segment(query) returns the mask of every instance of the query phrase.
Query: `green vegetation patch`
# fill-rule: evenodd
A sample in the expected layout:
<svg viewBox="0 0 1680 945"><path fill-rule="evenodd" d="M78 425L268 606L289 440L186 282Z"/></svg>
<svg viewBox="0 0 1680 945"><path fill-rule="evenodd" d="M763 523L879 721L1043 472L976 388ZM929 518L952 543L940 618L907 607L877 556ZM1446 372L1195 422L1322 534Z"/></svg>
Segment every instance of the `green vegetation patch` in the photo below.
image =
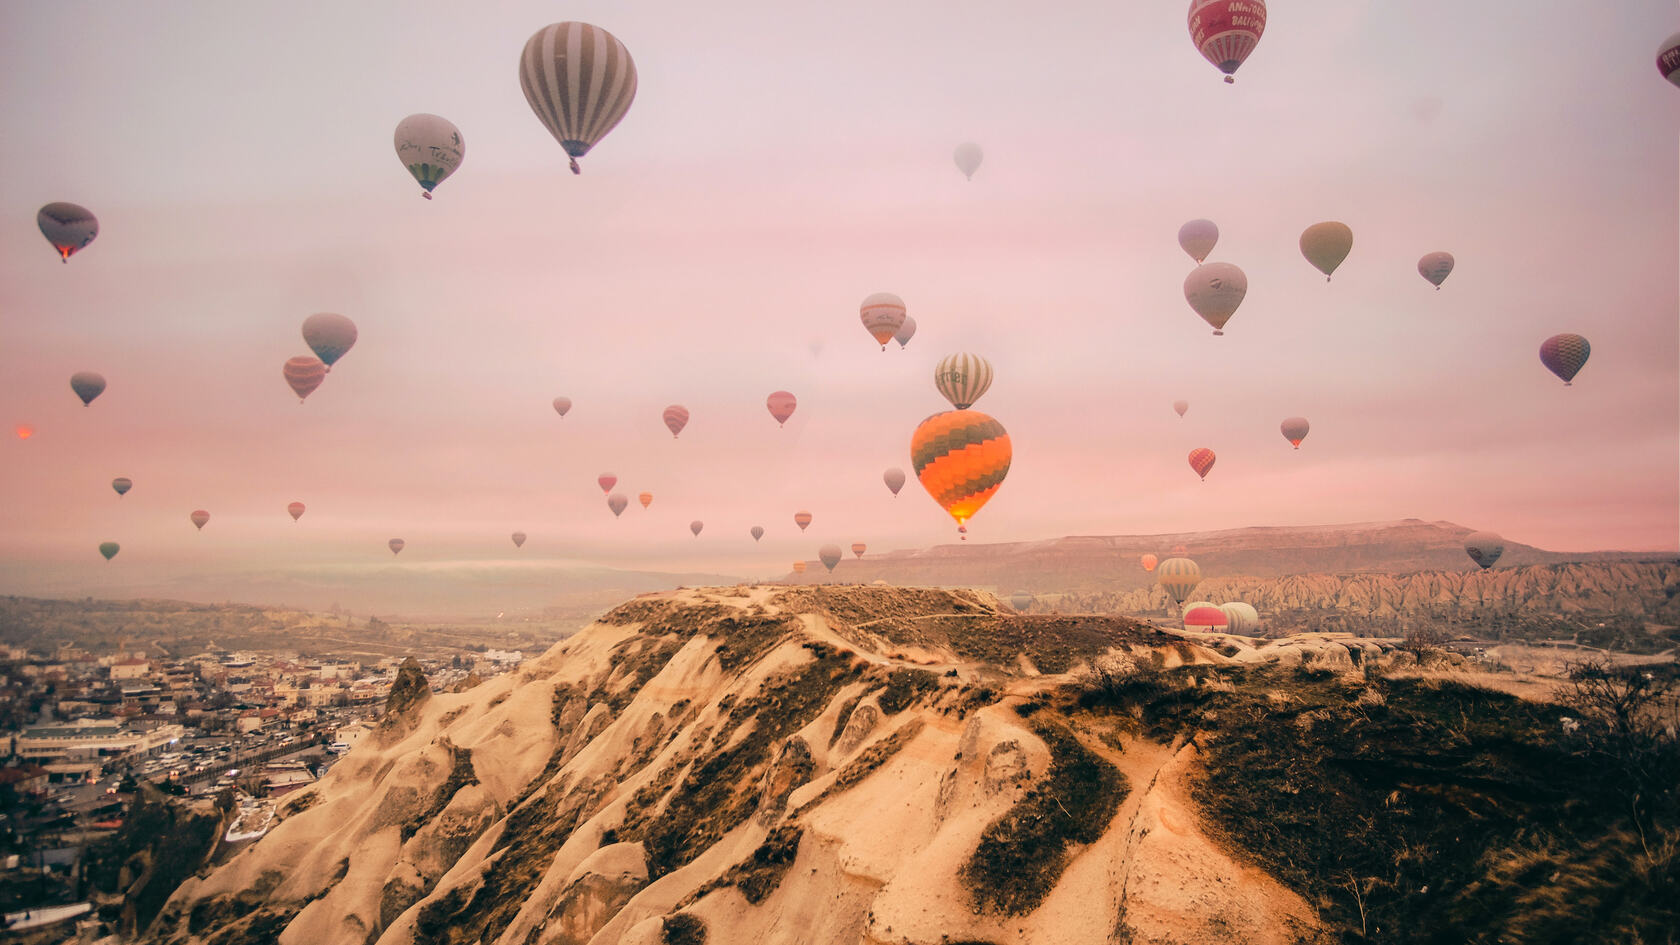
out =
<svg viewBox="0 0 1680 945"><path fill-rule="evenodd" d="M1006 814L986 827L977 848L959 872L976 907L1016 915L1028 913L1042 903L1071 859L1069 845L1092 843L1099 839L1131 788L1121 771L1082 745L1064 724L1041 717L1033 725L1034 732L1043 740L1052 753L1049 769Z"/></svg>

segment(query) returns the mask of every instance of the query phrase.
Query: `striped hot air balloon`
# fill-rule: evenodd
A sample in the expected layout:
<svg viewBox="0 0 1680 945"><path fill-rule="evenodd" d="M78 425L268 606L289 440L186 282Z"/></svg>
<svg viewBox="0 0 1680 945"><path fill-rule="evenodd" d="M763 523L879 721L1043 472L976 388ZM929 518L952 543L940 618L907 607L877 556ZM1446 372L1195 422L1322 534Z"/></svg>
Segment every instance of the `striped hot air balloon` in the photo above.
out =
<svg viewBox="0 0 1680 945"><path fill-rule="evenodd" d="M764 534L764 530L762 526L754 525L749 531L749 533L756 542L760 540Z"/></svg>
<svg viewBox="0 0 1680 945"><path fill-rule="evenodd" d="M856 542L851 545L851 549L855 556L857 558L861 559L867 548L867 544L860 542Z"/></svg>
<svg viewBox="0 0 1680 945"><path fill-rule="evenodd" d="M1228 621L1227 632L1235 634L1256 635L1261 623L1258 612L1252 605L1245 602L1230 602L1220 605L1219 609L1226 615Z"/></svg>
<svg viewBox="0 0 1680 945"><path fill-rule="evenodd" d="M1540 348L1540 359L1549 370L1565 382L1565 386L1572 386L1572 380L1590 357L1591 347L1587 339L1577 334L1563 333L1547 338Z"/></svg>
<svg viewBox="0 0 1680 945"><path fill-rule="evenodd" d="M993 379L993 368L988 360L978 355L964 352L947 356L937 364L934 373L935 384L940 393L958 410L969 409L989 388Z"/></svg>
<svg viewBox="0 0 1680 945"><path fill-rule="evenodd" d="M771 393L767 398L766 405L773 418L778 422L779 426L785 424L786 420L790 418L797 406L797 400L791 392L779 390Z"/></svg>
<svg viewBox="0 0 1680 945"><path fill-rule="evenodd" d="M623 119L638 90L635 64L623 43L605 30L589 24L567 21L546 26L531 36L524 47L519 68L520 85L532 110L569 156L572 173L582 173L578 161Z"/></svg>
<svg viewBox="0 0 1680 945"><path fill-rule="evenodd" d="M671 431L675 440L688 423L690 416L688 409L680 405L669 405L662 413L662 420Z"/></svg>
<svg viewBox="0 0 1680 945"><path fill-rule="evenodd" d="M40 208L37 215L38 226L43 235L61 256L61 261L67 263L69 258L92 242L98 234L98 222L94 215L84 207L69 202L53 202Z"/></svg>
<svg viewBox="0 0 1680 945"><path fill-rule="evenodd" d="M1188 461L1193 470L1205 481L1206 476L1213 466L1216 460L1216 456L1212 450L1207 448L1195 448L1188 454Z"/></svg>
<svg viewBox="0 0 1680 945"><path fill-rule="evenodd" d="M1174 557L1160 563L1157 569L1157 582L1177 605L1182 605L1189 595L1201 581L1201 573L1198 565L1188 558Z"/></svg>
<svg viewBox="0 0 1680 945"><path fill-rule="evenodd" d="M891 293L882 292L873 294L864 299L860 307L860 317L863 325L872 337L880 344L883 351L901 328L907 316L906 306L901 298Z"/></svg>
<svg viewBox="0 0 1680 945"><path fill-rule="evenodd" d="M1290 417L1282 421L1280 428L1283 436L1290 441L1295 449L1299 449L1301 443L1309 432L1310 426L1309 422L1303 417Z"/></svg>
<svg viewBox="0 0 1680 945"><path fill-rule="evenodd" d="M793 572L797 574L802 574L806 572L807 568L807 562L803 560L793 562L792 567Z"/></svg>
<svg viewBox="0 0 1680 945"><path fill-rule="evenodd" d="M1418 270L1421 276L1435 286L1438 292L1442 284L1452 271L1455 264L1455 260L1451 253L1444 252L1432 252L1421 257L1418 264Z"/></svg>
<svg viewBox="0 0 1680 945"><path fill-rule="evenodd" d="M283 377L297 396L301 405L306 397L321 385L327 373L326 365L317 357L309 356L298 356L289 359L283 367Z"/></svg>
<svg viewBox="0 0 1680 945"><path fill-rule="evenodd" d="M966 528L966 523L996 492L1006 477L1012 458L1011 440L1001 423L986 414L971 410L956 410L933 415L922 422L914 432L911 442L911 457L914 470L924 488L958 523L960 531Z"/></svg>
<svg viewBox="0 0 1680 945"><path fill-rule="evenodd" d="M111 484L113 489L120 497L124 495L132 489L133 483L131 479L127 477L116 477Z"/></svg>
<svg viewBox="0 0 1680 945"><path fill-rule="evenodd" d="M804 531L813 520L812 512L801 510L794 515L794 521L801 531Z"/></svg>
<svg viewBox="0 0 1680 945"><path fill-rule="evenodd" d="M190 515L190 520L198 530L201 530L211 517L207 510L195 510Z"/></svg>
<svg viewBox="0 0 1680 945"><path fill-rule="evenodd" d="M653 493L645 491L638 494L638 500L644 509L649 508L653 499Z"/></svg>
<svg viewBox="0 0 1680 945"><path fill-rule="evenodd" d="M1199 52L1222 72L1226 83L1234 82L1233 74L1253 51L1262 37L1267 21L1267 12L1264 0L1192 0L1188 16L1188 27L1193 43Z"/></svg>

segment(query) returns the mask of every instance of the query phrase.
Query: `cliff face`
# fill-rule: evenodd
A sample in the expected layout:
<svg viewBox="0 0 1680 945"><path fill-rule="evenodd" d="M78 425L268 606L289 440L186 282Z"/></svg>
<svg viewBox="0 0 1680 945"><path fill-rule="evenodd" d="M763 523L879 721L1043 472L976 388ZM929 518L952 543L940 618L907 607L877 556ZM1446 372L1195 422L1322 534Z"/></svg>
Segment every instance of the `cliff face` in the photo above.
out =
<svg viewBox="0 0 1680 945"><path fill-rule="evenodd" d="M516 672L462 693L436 693L408 708L350 754L313 788L285 804L278 827L217 870L183 885L143 940L156 942L455 943L767 942L776 943L1107 942L1122 924L1144 941L1287 942L1315 936L1314 909L1260 870L1237 861L1200 831L1185 781L1195 750L1139 739L1127 745L1017 712L1050 678L1107 652L1166 667L1225 660L1213 651L1122 618L1019 617L981 593L876 588L792 589L751 588L638 598Z"/></svg>

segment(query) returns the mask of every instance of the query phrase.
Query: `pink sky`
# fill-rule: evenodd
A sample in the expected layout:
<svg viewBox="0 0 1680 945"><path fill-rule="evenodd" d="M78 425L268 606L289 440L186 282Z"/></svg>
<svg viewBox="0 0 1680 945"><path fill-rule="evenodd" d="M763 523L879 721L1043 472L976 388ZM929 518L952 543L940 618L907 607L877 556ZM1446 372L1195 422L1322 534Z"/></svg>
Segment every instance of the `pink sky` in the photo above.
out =
<svg viewBox="0 0 1680 945"><path fill-rule="evenodd" d="M38 431L0 441L0 593L118 594L141 575L385 566L390 536L409 542L397 564L545 560L770 577L829 541L887 550L952 541L955 526L913 480L894 501L879 474L908 462L910 431L946 405L930 382L935 361L960 349L990 357L998 379L978 405L1010 430L1016 454L1008 480L970 528L977 542L1418 517L1453 521L1552 550L1675 549L1680 518L1679 91L1656 74L1656 46L1680 24L1673 4L1639 0L1585 15L1578 3L1526 3L1522 17L1453 0L1383 5L1316 0L1276 5L1265 39L1230 87L1189 45L1182 3L1065 5L1029 19L1016 4L501 4L420 17L406 4L36 4L0 9L4 188L0 193L0 423ZM562 17L603 25L630 48L641 78L636 104L575 176L520 94L514 66L528 34ZM1221 226L1214 256L1247 271L1249 297L1217 339L1184 303L1178 225L1199 216ZM451 118L467 140L464 166L426 202L391 149L396 122L420 110ZM361 340L301 408L279 376L312 311L354 318ZM35 228L35 209L57 199L89 206L101 219L97 242L63 266ZM920 328L907 350L879 351L858 323L857 303L877 290L900 294ZM1328 286L1296 248L1303 227L1332 218L1354 228L1354 251ZM1594 354L1571 389L1540 367L1539 342L1562 330L1587 335ZM1440 293L1417 276L1417 257L1441 249L1459 262ZM85 410L67 386L75 370L103 372L110 388ZM986 163L966 183L949 155L965 139L982 144ZM633 505L614 520L594 482L612 470ZM768 417L764 396L785 387L801 402L785 430ZM1301 451L1290 451L1277 423L1299 413L1313 422ZM689 406L692 424L674 443L659 419L667 403ZM1220 457L1204 484L1184 459L1198 445ZM104 539L124 546L109 566L94 551ZM548 403L562 393L576 404L562 421ZM122 500L108 486L118 475L136 483Z"/></svg>

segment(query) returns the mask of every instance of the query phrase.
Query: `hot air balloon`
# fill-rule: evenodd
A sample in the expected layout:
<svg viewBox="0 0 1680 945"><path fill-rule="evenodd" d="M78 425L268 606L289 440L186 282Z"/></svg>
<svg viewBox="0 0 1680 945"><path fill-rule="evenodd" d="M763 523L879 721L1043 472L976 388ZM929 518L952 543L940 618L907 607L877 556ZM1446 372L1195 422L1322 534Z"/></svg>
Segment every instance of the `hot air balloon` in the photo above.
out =
<svg viewBox="0 0 1680 945"><path fill-rule="evenodd" d="M1205 262L1206 258L1212 251L1217 243L1219 232L1216 224L1206 219L1196 219L1186 223L1179 229L1178 240L1182 249L1198 264Z"/></svg>
<svg viewBox="0 0 1680 945"><path fill-rule="evenodd" d="M1010 598L1010 604L1017 612L1023 612L1035 602L1035 596L1030 592L1023 590L1018 590L1013 592Z"/></svg>
<svg viewBox="0 0 1680 945"><path fill-rule="evenodd" d="M1468 556L1484 570L1494 566L1505 550L1502 537L1495 533L1486 531L1476 531L1464 538L1464 548Z"/></svg>
<svg viewBox="0 0 1680 945"><path fill-rule="evenodd" d="M1227 617L1227 632L1235 634L1255 635L1260 625L1260 618L1255 608L1246 602L1229 602L1218 607Z"/></svg>
<svg viewBox="0 0 1680 945"><path fill-rule="evenodd" d="M15 435L21 440L26 440L33 436L34 432L34 428L27 424L20 424L15 427Z"/></svg>
<svg viewBox="0 0 1680 945"><path fill-rule="evenodd" d="M965 179L972 180L972 176L982 163L983 157L982 149L978 145L971 142L966 142L957 146L953 154L953 158L957 166L965 175Z"/></svg>
<svg viewBox="0 0 1680 945"><path fill-rule="evenodd" d="M958 522L960 532L967 522L993 495L1004 481L1012 460L1011 440L998 420L980 412L971 410L955 410L934 415L924 420L914 431L911 442L912 465L925 490Z"/></svg>
<svg viewBox="0 0 1680 945"><path fill-rule="evenodd" d="M802 574L806 572L807 568L807 562L803 560L793 562L792 567L793 572L797 574Z"/></svg>
<svg viewBox="0 0 1680 945"><path fill-rule="evenodd" d="M302 404L307 396L320 386L324 379L327 371L325 364L318 358L311 356L298 356L288 359L283 368L283 376Z"/></svg>
<svg viewBox="0 0 1680 945"><path fill-rule="evenodd" d="M695 520L690 523L690 527L692 534L696 537L699 535L703 528L703 522L699 520Z"/></svg>
<svg viewBox="0 0 1680 945"><path fill-rule="evenodd" d="M1209 605L1195 607L1184 612L1183 625L1184 629L1205 632L1211 632L1225 629L1229 623L1229 619L1225 613L1217 607Z"/></svg>
<svg viewBox="0 0 1680 945"><path fill-rule="evenodd" d="M794 515L794 521L803 532L812 521L813 517L810 512L801 510Z"/></svg>
<svg viewBox="0 0 1680 945"><path fill-rule="evenodd" d="M761 539L764 533L763 527L755 525L749 531L749 533L756 542Z"/></svg>
<svg viewBox="0 0 1680 945"><path fill-rule="evenodd" d="M835 544L825 544L818 549L818 556L819 560L831 574L842 558L841 548Z"/></svg>
<svg viewBox="0 0 1680 945"><path fill-rule="evenodd" d="M1205 58L1222 71L1226 83L1234 82L1233 74L1243 63L1259 42L1266 26L1267 15L1265 0L1192 0L1188 17L1188 27L1194 46Z"/></svg>
<svg viewBox="0 0 1680 945"><path fill-rule="evenodd" d="M1178 544L1171 549L1170 554L1175 557L1186 557L1188 554L1187 546L1183 544Z"/></svg>
<svg viewBox="0 0 1680 945"><path fill-rule="evenodd" d="M690 415L688 410L680 405L670 405L662 412L662 418L667 428L671 430L674 440L688 423Z"/></svg>
<svg viewBox="0 0 1680 945"><path fill-rule="evenodd" d="M97 398L106 388L106 382L103 376L94 372L76 372L70 379L70 385L75 394L81 399L85 406L91 404L92 400Z"/></svg>
<svg viewBox="0 0 1680 945"><path fill-rule="evenodd" d="M1157 565L1158 559L1155 554L1149 553L1141 556L1140 561L1143 568L1146 572L1153 572Z"/></svg>
<svg viewBox="0 0 1680 945"><path fill-rule="evenodd" d="M1189 452L1188 460L1191 467L1205 481L1206 476L1213 466L1216 460L1214 452L1206 448L1196 448Z"/></svg>
<svg viewBox="0 0 1680 945"><path fill-rule="evenodd" d="M1157 569L1157 582L1177 605L1182 605L1201 580L1201 572L1196 563L1188 558L1174 557L1160 563Z"/></svg>
<svg viewBox="0 0 1680 945"><path fill-rule="evenodd" d="M909 341L914 336L917 326L914 318L907 315L903 323L894 335L894 339L900 344L901 350L906 347Z"/></svg>
<svg viewBox="0 0 1680 945"><path fill-rule="evenodd" d="M1680 86L1680 32L1668 37L1660 46L1657 59L1657 65L1662 76L1672 83Z"/></svg>
<svg viewBox="0 0 1680 945"><path fill-rule="evenodd" d="M1172 406L1174 410L1181 418L1185 416L1189 406L1189 401L1180 399L1173 402Z"/></svg>
<svg viewBox="0 0 1680 945"><path fill-rule="evenodd" d="M1299 449L1300 444L1308 433L1310 428L1309 422L1305 418L1299 417L1290 417L1282 421L1280 428L1283 436L1291 442L1295 449Z"/></svg>
<svg viewBox="0 0 1680 945"><path fill-rule="evenodd" d="M578 161L625 116L638 90L635 63L622 43L604 29L579 22L560 22L542 28L528 39L521 57L519 73L521 87L532 110L570 157L569 166L574 174L582 173Z"/></svg>
<svg viewBox="0 0 1680 945"><path fill-rule="evenodd" d="M883 474L883 480L889 490L896 497L906 481L906 475L902 469L894 467L886 470Z"/></svg>
<svg viewBox="0 0 1680 945"><path fill-rule="evenodd" d="M303 323L302 336L308 345L328 370L353 347L358 337L357 327L352 320L340 314L323 312L310 315Z"/></svg>
<svg viewBox="0 0 1680 945"><path fill-rule="evenodd" d="M1565 382L1565 386L1572 386L1572 380L1589 358L1591 349L1588 340L1578 334L1564 333L1549 337L1540 347L1540 359L1549 370Z"/></svg>
<svg viewBox="0 0 1680 945"><path fill-rule="evenodd" d="M892 340L907 316L906 307L902 299L891 293L874 293L864 299L860 307L860 316L863 325L884 351L888 341Z"/></svg>
<svg viewBox="0 0 1680 945"><path fill-rule="evenodd" d="M40 208L37 215L38 228L58 253L65 264L71 256L91 243L98 233L98 222L94 215L84 207L69 202L53 202Z"/></svg>
<svg viewBox="0 0 1680 945"><path fill-rule="evenodd" d="M448 120L436 115L420 113L406 117L397 125L394 136L394 146L399 159L422 187L424 199L432 199L432 190L456 170L464 159L464 142L458 128Z"/></svg>
<svg viewBox="0 0 1680 945"><path fill-rule="evenodd" d="M1434 285L1438 291L1443 282L1453 270L1455 262L1454 258L1450 253L1442 252L1432 252L1421 257L1418 263L1418 270L1421 276Z"/></svg>
<svg viewBox="0 0 1680 945"><path fill-rule="evenodd" d="M554 398L552 403L554 409L562 419L572 407L572 400L568 397L561 396Z"/></svg>
<svg viewBox="0 0 1680 945"><path fill-rule="evenodd" d="M120 551L120 545L116 542L109 541L101 543L98 547L99 551L108 562Z"/></svg>
<svg viewBox="0 0 1680 945"><path fill-rule="evenodd" d="M211 517L207 510L195 510L190 515L190 520L198 530L201 530Z"/></svg>
<svg viewBox="0 0 1680 945"><path fill-rule="evenodd" d="M133 484L131 479L127 477L116 477L111 483L113 490L121 497L131 490Z"/></svg>
<svg viewBox="0 0 1680 945"><path fill-rule="evenodd" d="M645 491L638 494L638 500L644 509L649 508L653 499L653 493Z"/></svg>
<svg viewBox="0 0 1680 945"><path fill-rule="evenodd" d="M794 395L789 392L780 390L771 393L768 397L766 403L770 413L780 426L792 415L797 405L797 401Z"/></svg>
<svg viewBox="0 0 1680 945"><path fill-rule="evenodd" d="M861 559L867 548L866 544L861 542L851 544L851 549L857 559Z"/></svg>
<svg viewBox="0 0 1680 945"><path fill-rule="evenodd" d="M1193 310L1214 328L1213 335L1222 335L1224 326L1243 301L1247 288L1246 276L1241 269L1230 263L1215 262L1201 264L1189 274L1184 283L1184 293L1187 301Z"/></svg>
<svg viewBox="0 0 1680 945"><path fill-rule="evenodd" d="M600 474L597 479L597 483L602 490L604 494L610 494L618 479L615 475L609 472Z"/></svg>
<svg viewBox="0 0 1680 945"><path fill-rule="evenodd" d="M405 546L405 541L400 538L393 538L388 541L388 546L394 555L398 554Z"/></svg>
<svg viewBox="0 0 1680 945"><path fill-rule="evenodd" d="M628 498L622 494L614 493L607 496L607 505L616 517L619 517L628 505Z"/></svg>
<svg viewBox="0 0 1680 945"><path fill-rule="evenodd" d="M526 540L527 536L523 531L517 531L511 534L511 540L517 548L522 547Z"/></svg>
<svg viewBox="0 0 1680 945"><path fill-rule="evenodd" d="M304 514L305 506L302 502L293 502L288 505L287 510L291 517L296 521Z"/></svg>
<svg viewBox="0 0 1680 945"><path fill-rule="evenodd" d="M1325 274L1328 283L1332 274L1350 252L1353 244L1353 233L1349 227L1339 222L1329 221L1311 225L1302 232L1299 243L1302 254L1314 267Z"/></svg>
<svg viewBox="0 0 1680 945"><path fill-rule="evenodd" d="M986 358L966 352L948 355L936 365L934 373L935 387L958 410L968 409L988 390L993 378L993 367Z"/></svg>

